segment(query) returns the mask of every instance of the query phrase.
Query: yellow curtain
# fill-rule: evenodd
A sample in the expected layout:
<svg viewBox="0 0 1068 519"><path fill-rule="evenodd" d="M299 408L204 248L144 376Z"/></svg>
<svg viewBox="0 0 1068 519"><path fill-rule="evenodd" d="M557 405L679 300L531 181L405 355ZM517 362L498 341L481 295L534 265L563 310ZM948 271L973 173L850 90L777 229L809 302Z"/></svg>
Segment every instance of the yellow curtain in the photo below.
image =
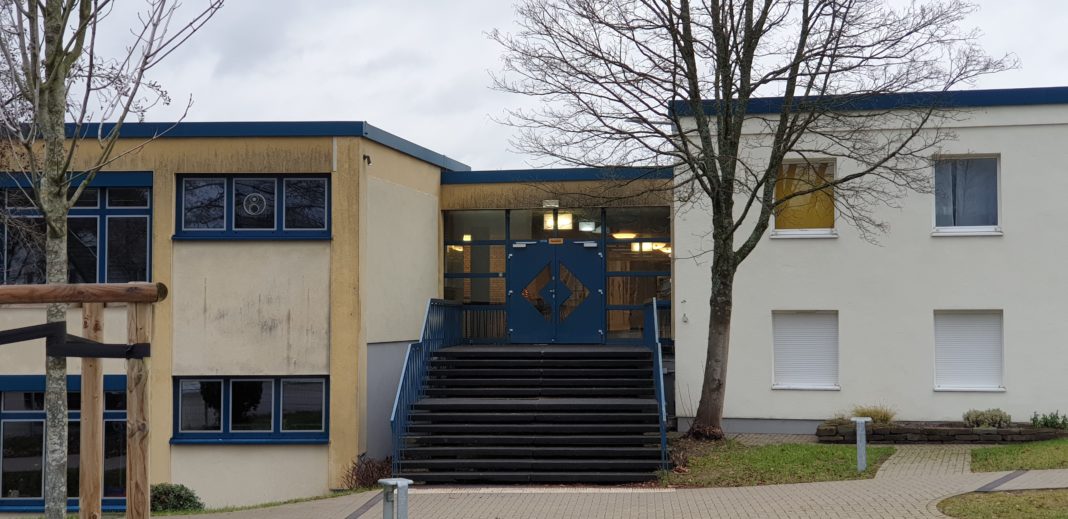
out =
<svg viewBox="0 0 1068 519"><path fill-rule="evenodd" d="M775 228L788 230L807 229L830 229L834 227L834 206L833 189L827 188L822 190L791 198L777 208L775 215ZM795 193L823 185L833 179L830 169L830 164L825 163L816 165L800 164L784 165L775 187L776 200L780 200Z"/></svg>

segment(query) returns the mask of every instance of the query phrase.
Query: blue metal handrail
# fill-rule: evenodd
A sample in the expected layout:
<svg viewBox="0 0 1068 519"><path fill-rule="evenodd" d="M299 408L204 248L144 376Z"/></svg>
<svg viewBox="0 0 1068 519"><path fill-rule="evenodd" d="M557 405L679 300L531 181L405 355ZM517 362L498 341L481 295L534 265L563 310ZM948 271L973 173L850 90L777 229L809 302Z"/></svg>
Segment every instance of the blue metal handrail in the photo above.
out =
<svg viewBox="0 0 1068 519"><path fill-rule="evenodd" d="M658 403L659 426L661 449L661 469L668 469L667 424L667 412L666 393L664 387L663 362L659 328L658 304L655 297L649 303L644 304L643 344L652 352L654 374L655 396Z"/></svg>
<svg viewBox="0 0 1068 519"><path fill-rule="evenodd" d="M420 342L410 344L407 348L405 360L401 373L390 421L392 438L392 473L397 474L399 467L399 455L401 446L408 431L410 413L413 404L425 395L425 383L430 359L437 350L459 344L462 338L461 305L455 302L436 299L430 299L427 306Z"/></svg>

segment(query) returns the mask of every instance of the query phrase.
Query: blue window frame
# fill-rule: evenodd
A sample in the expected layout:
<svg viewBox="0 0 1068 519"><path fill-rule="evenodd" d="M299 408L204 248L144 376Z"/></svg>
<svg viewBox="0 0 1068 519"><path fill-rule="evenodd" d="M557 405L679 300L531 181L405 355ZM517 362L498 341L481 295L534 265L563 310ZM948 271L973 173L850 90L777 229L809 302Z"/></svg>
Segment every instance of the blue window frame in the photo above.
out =
<svg viewBox="0 0 1068 519"><path fill-rule="evenodd" d="M149 281L151 274L151 173L137 172L100 172L93 180L70 210L68 217L69 282L114 282ZM3 246L0 252L3 262L0 282L7 284L30 284L43 283L45 279L43 246L44 240L44 221L36 203L31 183L27 177L7 175L0 178L0 204L4 217L0 230ZM71 182L72 190L82 184L75 177Z"/></svg>
<svg viewBox="0 0 1068 519"><path fill-rule="evenodd" d="M293 175L265 174L221 175L201 174L178 175L175 239L188 240L264 240L281 239L304 240L322 240L331 238L330 179L328 175L297 174Z"/></svg>
<svg viewBox="0 0 1068 519"><path fill-rule="evenodd" d="M45 413L43 409L44 376L39 375L0 376L0 513L40 513L44 509L43 490L44 486L43 455ZM104 375L105 405L104 415L105 427L105 469L103 481L103 511L108 512L121 512L125 510L126 401L125 397L126 379L125 375ZM68 376L69 432L68 509L76 512L78 503L78 457L80 417L80 376Z"/></svg>
<svg viewBox="0 0 1068 519"><path fill-rule="evenodd" d="M328 376L299 376L269 377L255 376L225 377L207 376L203 377L175 377L173 386L175 417L172 444L323 444L329 440L329 389Z"/></svg>

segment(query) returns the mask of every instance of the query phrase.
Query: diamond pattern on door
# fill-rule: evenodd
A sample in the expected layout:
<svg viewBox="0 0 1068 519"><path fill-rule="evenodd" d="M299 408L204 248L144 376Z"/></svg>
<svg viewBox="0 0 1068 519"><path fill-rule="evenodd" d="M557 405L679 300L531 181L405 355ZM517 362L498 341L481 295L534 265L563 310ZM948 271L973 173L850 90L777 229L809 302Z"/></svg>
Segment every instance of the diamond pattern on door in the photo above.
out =
<svg viewBox="0 0 1068 519"><path fill-rule="evenodd" d="M563 299L560 305L559 313L561 322L565 321L572 312L581 305L588 297L590 292L582 282L562 263L560 263L560 278L564 292L561 296Z"/></svg>
<svg viewBox="0 0 1068 519"><path fill-rule="evenodd" d="M531 281L522 291L522 295L543 317L547 321L551 321L552 317L552 309L551 294L542 294L549 286L552 280L551 265L547 264Z"/></svg>

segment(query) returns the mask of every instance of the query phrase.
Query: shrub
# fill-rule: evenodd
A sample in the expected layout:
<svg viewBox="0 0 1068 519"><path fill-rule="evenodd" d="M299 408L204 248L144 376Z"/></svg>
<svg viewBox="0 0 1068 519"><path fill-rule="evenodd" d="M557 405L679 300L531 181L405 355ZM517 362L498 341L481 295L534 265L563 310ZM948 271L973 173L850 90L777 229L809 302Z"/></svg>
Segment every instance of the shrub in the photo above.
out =
<svg viewBox="0 0 1068 519"><path fill-rule="evenodd" d="M151 499L150 506L152 512L191 511L198 511L204 509L204 504L197 496L194 491L184 485L163 483L150 486Z"/></svg>
<svg viewBox="0 0 1068 519"><path fill-rule="evenodd" d="M857 405L853 407L852 416L857 417L871 417L874 424L889 424L893 422L896 415L896 411L890 407L885 405Z"/></svg>
<svg viewBox="0 0 1068 519"><path fill-rule="evenodd" d="M365 453L360 455L353 462L345 476L344 481L344 487L351 490L378 486L378 479L388 478L392 476L392 466L391 459L387 458L379 460L367 457Z"/></svg>
<svg viewBox="0 0 1068 519"><path fill-rule="evenodd" d="M980 410L972 409L963 414L963 420L966 426L971 427L1008 427L1011 423L1011 416L1004 411L998 408L994 408L981 411Z"/></svg>
<svg viewBox="0 0 1068 519"><path fill-rule="evenodd" d="M1054 412L1040 415L1038 412L1034 412L1031 419L1031 424L1035 427L1068 429L1068 414L1062 415L1057 411Z"/></svg>

